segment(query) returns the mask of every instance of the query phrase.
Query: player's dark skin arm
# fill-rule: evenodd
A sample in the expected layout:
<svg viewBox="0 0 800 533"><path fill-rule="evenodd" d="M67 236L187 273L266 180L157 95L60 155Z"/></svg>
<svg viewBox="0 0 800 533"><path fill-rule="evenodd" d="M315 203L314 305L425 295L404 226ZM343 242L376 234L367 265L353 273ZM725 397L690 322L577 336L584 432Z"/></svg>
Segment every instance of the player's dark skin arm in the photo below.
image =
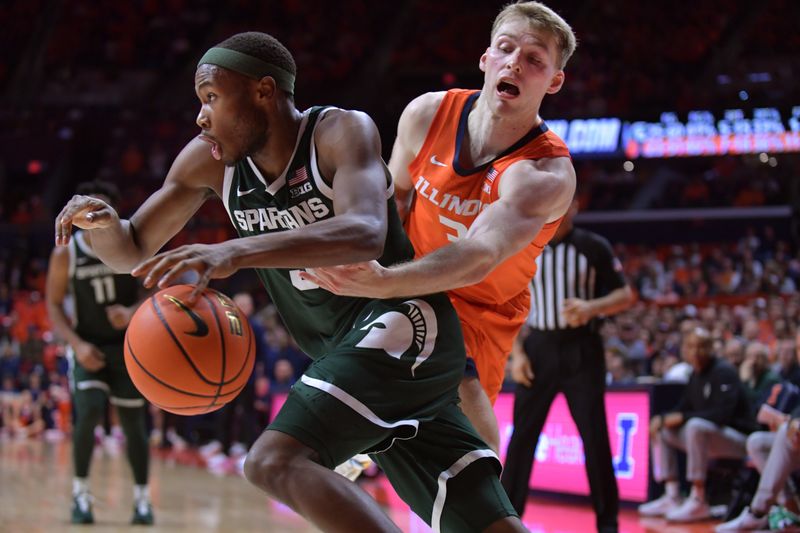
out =
<svg viewBox="0 0 800 533"><path fill-rule="evenodd" d="M228 276L241 268L296 268L326 266L375 259L381 255L387 231L387 177L382 159L379 136L374 123L364 113L333 111L320 123L315 135L322 175L332 176L334 196L334 210L337 216L289 231L236 239L213 245L188 245L159 255L143 263L133 271L134 275L145 276L145 286L149 287L156 283L162 287L170 285L185 270L196 270L202 275L197 287L204 287L209 279Z"/></svg>
<svg viewBox="0 0 800 533"><path fill-rule="evenodd" d="M95 371L105 366L104 355L97 347L81 338L74 330L64 310L64 301L69 285L69 250L65 247L55 247L51 253L46 280L46 305L50 319L58 336L67 342L73 349L79 364L88 370Z"/></svg>
<svg viewBox="0 0 800 533"><path fill-rule="evenodd" d="M145 287L168 285L184 271L193 269L202 274L198 289L205 286L209 279L228 276L242 267L304 267L323 266L375 259L381 254L387 228L385 167L380 156L380 140L374 123L364 113L333 111L317 127L316 140L322 173L333 180L335 217L291 231L232 240L212 245L186 245L143 262L133 273L145 277ZM221 197L224 166L212 158L206 143L193 139L176 159L162 187L147 200L128 221L121 220L112 208L98 199L82 196L73 197L56 219L56 243L64 246L68 242L72 224L90 230L93 247L100 258L117 271L128 271L154 254L183 227L213 190Z"/></svg>
<svg viewBox="0 0 800 533"><path fill-rule="evenodd" d="M184 148L175 160L161 188L150 196L129 220L121 220L115 210L100 199L77 195L68 202L56 219L55 227L56 245L64 246L69 242L73 225L89 230L94 251L103 262L118 272L128 272L142 261L152 256L178 232L213 192L221 194L224 165L211 157L206 143L193 138Z"/></svg>

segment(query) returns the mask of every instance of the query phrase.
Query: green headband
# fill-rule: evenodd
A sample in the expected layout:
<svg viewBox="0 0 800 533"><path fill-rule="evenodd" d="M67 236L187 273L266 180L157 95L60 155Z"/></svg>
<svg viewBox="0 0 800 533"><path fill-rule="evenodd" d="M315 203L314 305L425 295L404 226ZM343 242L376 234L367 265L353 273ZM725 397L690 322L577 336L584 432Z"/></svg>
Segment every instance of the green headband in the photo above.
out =
<svg viewBox="0 0 800 533"><path fill-rule="evenodd" d="M211 64L226 68L257 80L269 75L275 80L278 87L289 94L294 94L294 86L295 76L284 69L247 54L226 48L211 47L203 56L198 63L198 67L203 64Z"/></svg>

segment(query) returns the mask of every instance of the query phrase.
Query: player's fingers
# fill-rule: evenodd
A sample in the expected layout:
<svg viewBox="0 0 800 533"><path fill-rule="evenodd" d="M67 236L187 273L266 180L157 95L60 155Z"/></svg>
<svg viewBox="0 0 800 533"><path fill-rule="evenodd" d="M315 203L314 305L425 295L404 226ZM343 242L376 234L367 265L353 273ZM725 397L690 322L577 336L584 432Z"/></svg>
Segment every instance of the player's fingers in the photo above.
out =
<svg viewBox="0 0 800 533"><path fill-rule="evenodd" d="M106 203L98 199L86 196L75 195L65 206L56 218L56 244L63 245L68 244L73 224L86 229L106 226L112 219L115 213Z"/></svg>
<svg viewBox="0 0 800 533"><path fill-rule="evenodd" d="M145 275L149 273L152 267L158 260L159 256L155 256L142 262L136 266L131 270L130 274L135 277L140 277Z"/></svg>
<svg viewBox="0 0 800 533"><path fill-rule="evenodd" d="M334 284L320 274L318 274L318 269L315 269L313 274L307 271L302 271L298 274L302 280L308 281L317 285L321 288L333 293L336 293Z"/></svg>
<svg viewBox="0 0 800 533"><path fill-rule="evenodd" d="M331 267L316 267L312 269L306 269L306 272L313 275L319 279L322 279L331 282L347 273L346 266L333 266Z"/></svg>
<svg viewBox="0 0 800 533"><path fill-rule="evenodd" d="M105 364L104 357L102 353L95 353L93 352L90 357L87 358L85 366L91 370L95 371L101 369Z"/></svg>
<svg viewBox="0 0 800 533"><path fill-rule="evenodd" d="M87 222L95 227L105 227L108 223L112 221L113 217L112 209L109 207L102 207L102 208L86 212L84 217Z"/></svg>
<svg viewBox="0 0 800 533"><path fill-rule="evenodd" d="M531 380L528 377L525 373L522 373L518 375L516 380L519 384L529 388L532 384Z"/></svg>
<svg viewBox="0 0 800 533"><path fill-rule="evenodd" d="M183 259L171 264L158 279L158 287L162 289L172 285L177 278L188 270L198 270L202 275L206 275L209 269L204 267L204 265L201 261L195 260ZM155 278L155 271L150 274Z"/></svg>
<svg viewBox="0 0 800 533"><path fill-rule="evenodd" d="M181 256L173 251L156 256L147 262L140 265L135 269L137 276L146 274L143 282L144 288L150 288L154 286L172 266L182 260Z"/></svg>
<svg viewBox="0 0 800 533"><path fill-rule="evenodd" d="M158 254L143 261L131 270L131 275L138 277L146 276L151 273L154 280L158 279L153 272L159 268L159 273L163 273L164 269L163 264L167 263L171 264L181 260L191 258L194 250L193 245L184 245Z"/></svg>
<svg viewBox="0 0 800 533"><path fill-rule="evenodd" d="M130 273L136 277L145 277L144 286L149 288L156 283L170 266L184 258L185 254L179 249L172 250L156 255L144 261L135 267Z"/></svg>
<svg viewBox="0 0 800 533"><path fill-rule="evenodd" d="M68 244L72 229L72 224L73 208L69 202L61 211L55 219L54 227L55 239L55 244L62 246Z"/></svg>
<svg viewBox="0 0 800 533"><path fill-rule="evenodd" d="M211 277L209 269L201 275L195 286L194 290L190 294L188 300L188 305L193 306L197 301L202 293L207 287Z"/></svg>

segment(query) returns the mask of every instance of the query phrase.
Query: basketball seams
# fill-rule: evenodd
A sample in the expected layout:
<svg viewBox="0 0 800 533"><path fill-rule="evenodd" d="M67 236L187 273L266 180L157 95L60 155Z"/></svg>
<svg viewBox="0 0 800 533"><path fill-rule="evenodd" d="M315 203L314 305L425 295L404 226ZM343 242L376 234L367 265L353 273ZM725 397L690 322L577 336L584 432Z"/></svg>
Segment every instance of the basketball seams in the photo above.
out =
<svg viewBox="0 0 800 533"><path fill-rule="evenodd" d="M219 382L215 382L206 378L206 377L195 364L173 331L165 317L154 295L150 299L157 316L176 345L188 363L200 379L207 384L213 386L217 386Z"/></svg>
<svg viewBox="0 0 800 533"><path fill-rule="evenodd" d="M215 324L220 340L218 345L212 334L199 344L184 335L181 314L160 300L165 293L178 298L185 298L183 287L177 286L177 292L161 291L149 298L149 304L140 308L139 319L134 315L125 339L126 363L138 389L152 393L144 396L154 405L167 411L182 415L202 414L214 411L228 403L247 386L255 358L254 333L246 317L242 318L244 333L234 334L233 325L228 340L227 315L229 305L242 317L241 311L223 294L209 288L200 296L207 304L195 306L195 312L204 317L212 332ZM204 372L211 372L221 363L219 380L209 380ZM234 370L237 361L241 365L229 379L225 379L228 365ZM165 328L154 337L146 333L150 328ZM158 347L159 341L167 346L163 358ZM171 348L164 334L168 335L172 342ZM138 357L133 345L140 352ZM213 321L208 313L215 315ZM147 339L136 341L141 336ZM185 367L187 362L192 371ZM199 389L204 392L192 392ZM216 346L222 350L217 352Z"/></svg>
<svg viewBox="0 0 800 533"><path fill-rule="evenodd" d="M132 359L143 372L150 378L159 384L168 389L183 395L201 398L214 398L225 397L240 391L244 388L244 385L239 386L233 391L227 392L220 394L207 394L197 393L179 388L164 381L156 376L143 365L136 355L131 344L129 339L127 339L128 351Z"/></svg>
<svg viewBox="0 0 800 533"><path fill-rule="evenodd" d="M226 363L225 340L225 335L216 311L216 307L213 303L206 295L202 296L206 300L218 326L218 332L221 338L222 346L223 371L219 380L209 380L194 362L191 356L185 349L178 338L174 333L156 300L155 296L151 297L151 302L158 317L177 346L198 377L205 383L219 389L236 382L241 374L247 366L246 362L249 360L249 347L248 350L248 355L245 359L245 363L239 371L233 376L229 380L225 380L225 367ZM208 289L209 291L216 292L212 289ZM249 322L247 325L249 329Z"/></svg>
<svg viewBox="0 0 800 533"><path fill-rule="evenodd" d="M225 385L226 365L227 361L226 352L226 336L219 319L217 306L204 294L202 297L207 301L210 307L216 323L221 343L221 371L216 393L212 400L211 405L213 406L218 398L222 389Z"/></svg>
<svg viewBox="0 0 800 533"><path fill-rule="evenodd" d="M224 381L221 385L227 385L238 380L238 379L247 367L250 360L251 354L254 350L255 343L254 342L254 334L247 318L245 317L243 321L243 331L245 328L248 332L249 338L247 352L245 357L241 366L231 378L229 381ZM211 289L207 289L211 291L218 292Z"/></svg>

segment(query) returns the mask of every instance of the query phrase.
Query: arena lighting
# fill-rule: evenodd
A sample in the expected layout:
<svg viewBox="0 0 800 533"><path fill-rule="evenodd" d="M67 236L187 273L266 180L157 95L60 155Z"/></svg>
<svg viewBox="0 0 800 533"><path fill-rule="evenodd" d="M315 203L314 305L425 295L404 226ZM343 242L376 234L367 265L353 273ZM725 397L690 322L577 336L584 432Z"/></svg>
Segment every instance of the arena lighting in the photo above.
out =
<svg viewBox="0 0 800 533"><path fill-rule="evenodd" d="M29 175L35 175L41 173L43 169L43 163L39 160L30 160L27 165L26 169Z"/></svg>
<svg viewBox="0 0 800 533"><path fill-rule="evenodd" d="M625 155L629 158L658 158L725 155L730 154L747 154L800 152L800 106L795 106L789 111L784 113L776 107L755 108L746 113L741 109L729 109L717 115L708 110L698 110L689 112L685 120L680 120L676 113L663 113L657 122L638 121L624 124L621 140Z"/></svg>
<svg viewBox="0 0 800 533"><path fill-rule="evenodd" d="M673 112L662 112L658 120L625 121L615 117L565 120L561 119L547 119L548 126L566 142L574 158L623 158L627 159L714 156L733 154L767 154L791 152L800 152L800 105L789 108L764 107L746 110L740 109L731 109L720 112L708 110L695 110L682 117Z"/></svg>

